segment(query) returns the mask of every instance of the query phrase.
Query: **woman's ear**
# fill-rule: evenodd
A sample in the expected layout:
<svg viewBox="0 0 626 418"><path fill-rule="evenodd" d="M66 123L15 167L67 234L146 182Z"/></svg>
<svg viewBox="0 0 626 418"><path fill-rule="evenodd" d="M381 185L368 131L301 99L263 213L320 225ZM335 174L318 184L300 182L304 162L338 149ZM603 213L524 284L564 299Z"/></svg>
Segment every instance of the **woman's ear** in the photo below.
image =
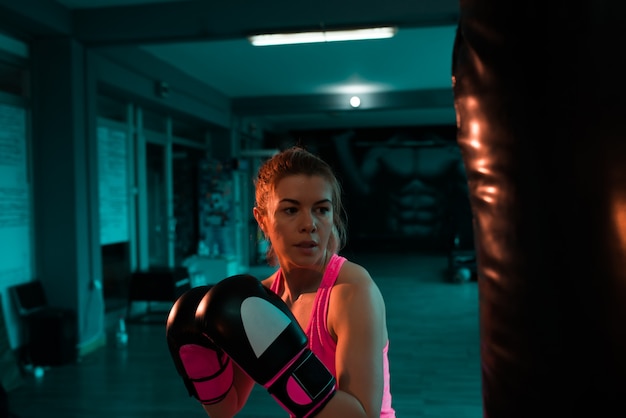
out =
<svg viewBox="0 0 626 418"><path fill-rule="evenodd" d="M253 215L260 229L265 233L265 231L263 221L263 216L260 210L256 207L254 207L253 210Z"/></svg>

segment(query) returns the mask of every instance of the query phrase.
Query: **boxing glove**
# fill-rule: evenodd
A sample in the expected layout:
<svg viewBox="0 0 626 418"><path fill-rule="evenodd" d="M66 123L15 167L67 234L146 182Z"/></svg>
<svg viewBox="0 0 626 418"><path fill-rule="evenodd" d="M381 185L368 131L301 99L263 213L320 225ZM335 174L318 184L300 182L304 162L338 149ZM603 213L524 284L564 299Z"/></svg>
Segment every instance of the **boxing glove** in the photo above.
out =
<svg viewBox="0 0 626 418"><path fill-rule="evenodd" d="M290 310L276 294L264 286L255 277L248 275L236 275L225 279L214 285L199 304L196 314L198 322L215 344L222 348L235 363L255 381L265 387L278 403L293 416L300 418L312 417L324 407L336 391L336 379L321 361L308 347L308 339Z"/></svg>
<svg viewBox="0 0 626 418"><path fill-rule="evenodd" d="M233 384L233 366L228 356L208 339L196 322L196 311L198 304L210 288L209 286L201 286L190 289L178 298L169 312L166 328L166 336L169 350L178 373L182 378L190 396L194 397L204 404L213 404L223 400Z"/></svg>

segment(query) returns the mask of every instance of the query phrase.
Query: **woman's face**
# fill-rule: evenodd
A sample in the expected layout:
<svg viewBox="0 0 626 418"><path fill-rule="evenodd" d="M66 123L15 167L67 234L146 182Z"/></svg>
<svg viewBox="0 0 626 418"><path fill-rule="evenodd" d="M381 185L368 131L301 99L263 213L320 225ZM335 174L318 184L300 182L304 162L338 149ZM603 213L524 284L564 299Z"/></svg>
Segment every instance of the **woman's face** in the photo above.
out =
<svg viewBox="0 0 626 418"><path fill-rule="evenodd" d="M267 205L267 213L257 218L263 230L268 237L282 267L289 265L300 267L309 267L319 265L323 265L333 225L332 196L332 188L324 178L319 176L293 175L285 178L278 182L273 193L269 197Z"/></svg>

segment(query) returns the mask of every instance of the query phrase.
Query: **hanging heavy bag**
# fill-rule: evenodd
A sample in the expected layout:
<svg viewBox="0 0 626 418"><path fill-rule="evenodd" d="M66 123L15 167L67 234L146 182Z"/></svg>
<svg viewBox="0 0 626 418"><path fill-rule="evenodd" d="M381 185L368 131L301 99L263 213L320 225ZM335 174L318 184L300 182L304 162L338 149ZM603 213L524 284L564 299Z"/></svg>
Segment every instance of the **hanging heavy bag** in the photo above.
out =
<svg viewBox="0 0 626 418"><path fill-rule="evenodd" d="M583 416L626 416L626 178L626 84L622 82L626 69L626 1L598 0L583 2L472 0L460 0L460 17L453 55L453 86L458 128L458 141L464 156L474 220L480 299L481 355L484 416L488 418L529 418Z"/></svg>

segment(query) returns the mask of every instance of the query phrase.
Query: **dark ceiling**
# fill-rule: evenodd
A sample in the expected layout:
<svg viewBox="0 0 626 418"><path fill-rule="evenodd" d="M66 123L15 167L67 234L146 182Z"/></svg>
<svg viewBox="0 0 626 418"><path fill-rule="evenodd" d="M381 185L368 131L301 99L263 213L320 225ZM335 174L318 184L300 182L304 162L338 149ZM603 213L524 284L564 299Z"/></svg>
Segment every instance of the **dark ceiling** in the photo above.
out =
<svg viewBox="0 0 626 418"><path fill-rule="evenodd" d="M47 3L50 13L65 13L69 15L75 36L94 48L140 48L178 68L231 98L236 113L259 121L274 130L395 126L453 125L455 121L451 85L451 56L459 5L457 0L347 0L303 1L284 0L174 1L115 0L32 0L21 6L12 3L11 8L27 7L29 2ZM254 33L372 26L395 25L400 29L393 39L266 47L252 47L245 37ZM348 100L354 93L361 97L362 105L356 110L349 107Z"/></svg>

